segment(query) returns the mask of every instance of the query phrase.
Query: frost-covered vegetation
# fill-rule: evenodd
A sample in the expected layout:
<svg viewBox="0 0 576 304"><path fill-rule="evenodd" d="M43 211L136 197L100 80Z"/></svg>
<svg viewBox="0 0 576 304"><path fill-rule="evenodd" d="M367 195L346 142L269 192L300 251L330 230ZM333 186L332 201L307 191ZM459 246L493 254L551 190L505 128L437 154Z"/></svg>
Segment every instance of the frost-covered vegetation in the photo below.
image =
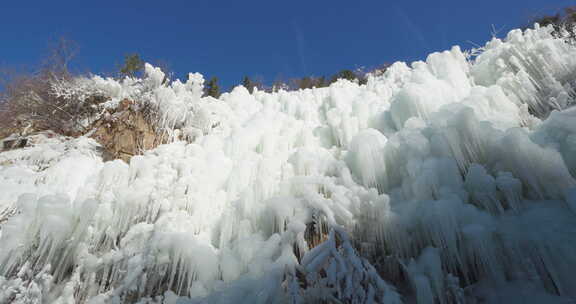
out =
<svg viewBox="0 0 576 304"><path fill-rule="evenodd" d="M157 125L171 141L132 159L128 165L120 160L102 162L96 141L84 136L76 138L38 134L29 147L0 153L0 303L531 303L569 303L576 300L576 111L574 107L576 72L576 45L552 33L553 27L511 31L504 40L494 39L479 50L464 52L457 48L429 55L425 62L395 63L381 75L370 75L365 85L342 79L325 88L268 93L239 86L217 98L203 97L203 76L191 73L187 82L166 82L162 70L146 64L144 77L116 80L97 76L71 79L57 88L58 97L89 92L107 99L98 106L114 108L126 98L155 109Z"/></svg>

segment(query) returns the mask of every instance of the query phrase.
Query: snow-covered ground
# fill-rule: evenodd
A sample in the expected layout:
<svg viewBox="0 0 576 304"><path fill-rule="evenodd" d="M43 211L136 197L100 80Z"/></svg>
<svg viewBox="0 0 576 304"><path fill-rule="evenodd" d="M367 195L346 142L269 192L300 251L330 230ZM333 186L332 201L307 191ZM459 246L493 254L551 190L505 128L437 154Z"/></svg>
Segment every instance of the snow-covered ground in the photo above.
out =
<svg viewBox="0 0 576 304"><path fill-rule="evenodd" d="M365 86L342 80L326 88L251 94L241 86L217 99L201 97L203 80L200 74L191 74L187 83L162 84L163 72L147 64L145 78L116 81L98 77L79 79L74 87L62 88L62 95L78 89L109 95L111 107L126 97L158 107L165 132L174 138L185 138L133 157L129 165L119 160L103 162L98 153L98 144L85 136L76 139L38 135L30 147L0 153L0 303L308 303L322 299L350 303L575 303L576 295L576 108L570 108L576 95L576 46L552 36L550 27L510 32L504 40L494 39L472 56L456 47L449 51L431 54L425 62L395 63L384 75L370 78ZM324 241L312 249L304 238L313 226Z"/></svg>

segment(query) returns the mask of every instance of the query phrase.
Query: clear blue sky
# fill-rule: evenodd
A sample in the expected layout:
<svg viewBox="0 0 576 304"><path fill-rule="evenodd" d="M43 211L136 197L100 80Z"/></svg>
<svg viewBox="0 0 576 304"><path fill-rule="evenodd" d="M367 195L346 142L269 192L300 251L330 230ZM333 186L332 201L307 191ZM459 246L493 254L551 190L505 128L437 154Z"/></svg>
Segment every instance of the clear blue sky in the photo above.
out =
<svg viewBox="0 0 576 304"><path fill-rule="evenodd" d="M49 1L3 0L0 4L0 65L23 66L35 66L46 53L48 42L51 38L64 35L80 44L80 52L73 67L82 71L111 72L126 53L139 52L145 60L153 62L160 59L169 62L178 77L183 78L190 72L201 72L205 77L218 76L226 89L233 84L238 83L243 75L259 76L270 82L280 75L286 78L308 75L330 75L341 69L377 65L398 60L411 61L424 58L429 52L444 50L456 44L468 49L475 43L482 44L491 37L492 25L503 34L513 28L523 25L533 15L549 13L570 5L576 5L576 1L533 0L435 1L321 1L317 0L297 1L222 1L212 0L194 1L107 1Z"/></svg>

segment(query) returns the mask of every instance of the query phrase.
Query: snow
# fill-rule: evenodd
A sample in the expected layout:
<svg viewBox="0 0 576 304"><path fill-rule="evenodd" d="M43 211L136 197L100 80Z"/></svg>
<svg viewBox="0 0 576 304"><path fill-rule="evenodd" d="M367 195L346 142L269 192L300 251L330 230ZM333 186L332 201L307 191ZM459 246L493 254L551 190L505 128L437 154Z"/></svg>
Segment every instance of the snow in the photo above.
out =
<svg viewBox="0 0 576 304"><path fill-rule="evenodd" d="M425 61L393 64L383 75L371 76L364 86L343 79L326 88L268 93L238 87L216 99L202 96L203 76L191 73L186 81L165 82L163 71L147 64L144 79L80 78L53 89L61 94L100 94L109 98L104 107L113 108L126 98L154 108L160 128L172 141L131 159L129 165L119 160L102 162L99 145L88 137L68 138L45 133L33 136L29 147L0 152L0 302L29 303L299 303L324 300L357 303L480 303L573 302L576 298L576 167L575 46L551 34L551 28L537 27L525 31L513 30L502 40L495 38L480 50L464 52L459 47L429 56ZM313 233L319 244L309 241Z"/></svg>

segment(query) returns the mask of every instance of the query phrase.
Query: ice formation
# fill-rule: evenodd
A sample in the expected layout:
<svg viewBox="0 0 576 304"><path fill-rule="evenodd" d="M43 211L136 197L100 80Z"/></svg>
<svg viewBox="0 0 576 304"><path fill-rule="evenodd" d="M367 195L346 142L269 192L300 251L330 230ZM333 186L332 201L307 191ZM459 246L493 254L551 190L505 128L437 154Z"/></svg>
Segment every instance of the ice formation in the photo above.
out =
<svg viewBox="0 0 576 304"><path fill-rule="evenodd" d="M88 90L109 96L112 108L125 97L157 107L165 133L174 140L125 163L119 160L103 162L98 153L98 144L85 136L76 139L38 135L31 147L0 153L0 303L307 303L323 301L339 303L564 303L576 301L576 108L574 104L576 81L576 45L552 35L552 28L511 31L504 40L492 39L475 57L457 48L429 55L425 62L396 63L383 75L370 78L364 86L343 79L326 88L268 93L238 87L217 99L202 96L203 76L191 73L188 81L165 83L163 72L147 64L145 78L116 81L98 77L77 79L75 85L58 87L62 95Z"/></svg>

